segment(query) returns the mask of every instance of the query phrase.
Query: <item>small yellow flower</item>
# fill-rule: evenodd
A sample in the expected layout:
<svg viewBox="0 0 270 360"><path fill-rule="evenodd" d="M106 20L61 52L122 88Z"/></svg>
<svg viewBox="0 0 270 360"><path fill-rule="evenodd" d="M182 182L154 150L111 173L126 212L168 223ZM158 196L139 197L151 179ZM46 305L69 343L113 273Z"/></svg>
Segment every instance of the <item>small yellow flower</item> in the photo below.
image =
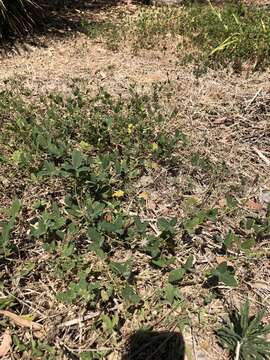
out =
<svg viewBox="0 0 270 360"><path fill-rule="evenodd" d="M155 151L158 149L158 144L156 143L152 143L152 150Z"/></svg>
<svg viewBox="0 0 270 360"><path fill-rule="evenodd" d="M128 123L128 134L130 135L132 132L134 128L134 125L130 123L129 125Z"/></svg>
<svg viewBox="0 0 270 360"><path fill-rule="evenodd" d="M124 196L124 191L120 190L118 190L112 194L113 197L120 198Z"/></svg>

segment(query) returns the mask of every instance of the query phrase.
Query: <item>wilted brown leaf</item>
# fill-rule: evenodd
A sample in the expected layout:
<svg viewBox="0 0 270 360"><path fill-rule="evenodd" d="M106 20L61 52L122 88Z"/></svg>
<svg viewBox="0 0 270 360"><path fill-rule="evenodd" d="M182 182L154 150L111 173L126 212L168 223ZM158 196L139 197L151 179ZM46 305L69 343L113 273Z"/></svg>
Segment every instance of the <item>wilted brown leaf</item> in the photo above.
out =
<svg viewBox="0 0 270 360"><path fill-rule="evenodd" d="M104 218L106 221L111 223L113 219L112 214L110 213L106 213L104 216Z"/></svg>
<svg viewBox="0 0 270 360"><path fill-rule="evenodd" d="M228 266L233 266L233 263L229 260L228 259L226 256L216 256L216 261L218 265L219 265L224 262L226 262Z"/></svg>
<svg viewBox="0 0 270 360"><path fill-rule="evenodd" d="M31 328L32 329L36 331L38 331L42 329L42 326L39 324L35 322L28 320L9 311L4 310L0 310L0 315L7 317L17 325L23 327Z"/></svg>
<svg viewBox="0 0 270 360"><path fill-rule="evenodd" d="M219 207L221 208L225 208L227 205L227 200L225 198L221 198L218 202Z"/></svg>
<svg viewBox="0 0 270 360"><path fill-rule="evenodd" d="M261 202L267 205L270 204L270 191L268 190L263 190L261 194Z"/></svg>
<svg viewBox="0 0 270 360"><path fill-rule="evenodd" d="M113 352L112 353L108 355L107 360L119 360L120 359L119 354L115 351Z"/></svg>
<svg viewBox="0 0 270 360"><path fill-rule="evenodd" d="M140 193L138 197L142 199L147 200L149 198L149 194L146 192L144 191Z"/></svg>
<svg viewBox="0 0 270 360"><path fill-rule="evenodd" d="M150 210L155 210L157 207L156 202L150 199L147 201L147 208Z"/></svg>
<svg viewBox="0 0 270 360"><path fill-rule="evenodd" d="M4 357L9 351L11 347L12 341L11 334L10 336L10 331L7 329L4 333L1 344L0 345L0 357Z"/></svg>
<svg viewBox="0 0 270 360"><path fill-rule="evenodd" d="M258 280L253 283L252 284L253 287L258 289L262 289L269 290L270 288L269 284L265 281L261 280Z"/></svg>
<svg viewBox="0 0 270 360"><path fill-rule="evenodd" d="M255 211L261 211L263 208L262 204L261 204L257 202L253 199L251 199L247 201L246 204L246 205L250 210Z"/></svg>

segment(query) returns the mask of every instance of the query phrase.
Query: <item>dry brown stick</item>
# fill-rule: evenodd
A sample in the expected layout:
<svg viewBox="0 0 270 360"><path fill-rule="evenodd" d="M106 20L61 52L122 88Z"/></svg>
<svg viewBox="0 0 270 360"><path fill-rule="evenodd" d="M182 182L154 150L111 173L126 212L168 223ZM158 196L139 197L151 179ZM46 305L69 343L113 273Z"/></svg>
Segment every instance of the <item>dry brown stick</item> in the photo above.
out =
<svg viewBox="0 0 270 360"><path fill-rule="evenodd" d="M253 99L250 99L245 109L246 111L249 107L254 101L258 96L262 90L262 88L260 88L252 98Z"/></svg>
<svg viewBox="0 0 270 360"><path fill-rule="evenodd" d="M253 147L254 150L261 159L262 160L269 166L270 166L270 159L267 158L260 150L255 147Z"/></svg>
<svg viewBox="0 0 270 360"><path fill-rule="evenodd" d="M100 312L94 312L85 316L79 317L78 318L67 321L58 325L59 328L72 326L80 323L94 318L99 316L100 314Z"/></svg>

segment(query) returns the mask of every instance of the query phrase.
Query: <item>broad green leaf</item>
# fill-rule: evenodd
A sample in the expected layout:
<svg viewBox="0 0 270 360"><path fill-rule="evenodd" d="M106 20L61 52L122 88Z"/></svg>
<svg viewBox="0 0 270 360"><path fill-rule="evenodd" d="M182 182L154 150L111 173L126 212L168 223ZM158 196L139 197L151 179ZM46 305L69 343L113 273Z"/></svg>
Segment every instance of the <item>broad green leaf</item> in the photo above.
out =
<svg viewBox="0 0 270 360"><path fill-rule="evenodd" d="M237 282L232 274L228 272L224 272L226 273L221 273L219 276L219 281L224 283L227 286L233 287L237 287Z"/></svg>
<svg viewBox="0 0 270 360"><path fill-rule="evenodd" d="M166 298L171 305L172 305L174 300L175 294L175 289L173 285L169 283L165 286L164 290Z"/></svg>
<svg viewBox="0 0 270 360"><path fill-rule="evenodd" d="M167 219L163 218L159 218L157 223L159 228L163 231L165 231L169 229L170 227L170 223Z"/></svg>
<svg viewBox="0 0 270 360"><path fill-rule="evenodd" d="M161 268L164 268L174 263L175 261L175 257L172 257L168 259L164 258L160 258L156 260L152 260L152 263L157 266Z"/></svg>
<svg viewBox="0 0 270 360"><path fill-rule="evenodd" d="M101 316L100 316L103 323L103 325L104 329L108 331L113 332L114 329L118 322L118 318L117 315L113 315L111 319L107 314L102 313Z"/></svg>
<svg viewBox="0 0 270 360"><path fill-rule="evenodd" d="M61 256L68 257L69 257L73 254L75 246L73 242L69 242L71 243L64 244L61 251Z"/></svg>
<svg viewBox="0 0 270 360"><path fill-rule="evenodd" d="M56 294L56 298L60 301L65 303L70 304L76 299L77 295L77 293L73 290L69 290L65 292L60 292Z"/></svg>
<svg viewBox="0 0 270 360"><path fill-rule="evenodd" d="M15 218L18 214L21 208L22 204L20 199L15 199L17 200L14 200L9 210L9 215L13 218Z"/></svg>
<svg viewBox="0 0 270 360"><path fill-rule="evenodd" d="M193 266L194 262L194 256L192 255L190 255L186 261L186 262L183 266L185 270L189 271Z"/></svg>
<svg viewBox="0 0 270 360"><path fill-rule="evenodd" d="M87 142L83 141L81 141L80 144L79 144L82 150L88 152L86 151L90 151L92 149L92 145Z"/></svg>
<svg viewBox="0 0 270 360"><path fill-rule="evenodd" d="M133 262L131 258L130 257L127 261L123 262L117 262L111 261L109 267L110 265L110 269L117 274L121 275L126 279L128 279L130 276L131 275Z"/></svg>
<svg viewBox="0 0 270 360"><path fill-rule="evenodd" d="M232 233L231 229L225 237L223 241L223 243L227 250L228 249L229 249L235 240L235 236L233 232Z"/></svg>
<svg viewBox="0 0 270 360"><path fill-rule="evenodd" d="M175 283L183 279L183 278L186 273L186 269L184 268L181 268L173 270L169 273L169 279L168 279L170 283Z"/></svg>
<svg viewBox="0 0 270 360"><path fill-rule="evenodd" d="M102 230L106 232L111 233L116 232L116 231L118 228L118 226L113 223L112 223L105 221L101 221L103 222L100 222L101 231Z"/></svg>
<svg viewBox="0 0 270 360"><path fill-rule="evenodd" d="M59 172L58 168L55 165L52 161L49 161L45 160L43 164L42 170L37 174L40 176L54 176L58 174Z"/></svg>
<svg viewBox="0 0 270 360"><path fill-rule="evenodd" d="M82 164L83 160L83 156L81 152L77 150L74 150L72 153L72 165L74 168L75 169L79 169L79 168Z"/></svg>
<svg viewBox="0 0 270 360"><path fill-rule="evenodd" d="M215 223L217 219L218 212L217 209L213 208L214 209L210 209L207 214L208 219Z"/></svg>
<svg viewBox="0 0 270 360"><path fill-rule="evenodd" d="M145 233L146 230L148 226L148 222L143 222L138 218L140 217L136 216L132 219L134 220L134 224L136 225L136 231L138 231L140 233Z"/></svg>
<svg viewBox="0 0 270 360"><path fill-rule="evenodd" d="M161 238L155 237L157 236L152 236L150 235L147 240L148 240L148 243L143 247L146 252L148 253L154 258L158 257L160 253L160 247L162 243L162 242Z"/></svg>
<svg viewBox="0 0 270 360"><path fill-rule="evenodd" d="M40 219L40 221L36 224L32 226L31 225L30 232L33 237L34 237L38 238L47 233L48 227L47 229L47 224L42 220L44 219Z"/></svg>
<svg viewBox="0 0 270 360"><path fill-rule="evenodd" d="M199 225L203 224L207 217L206 213L203 211L199 211L193 218L189 219L184 222L184 227L189 234L189 235L193 235L198 227Z"/></svg>
<svg viewBox="0 0 270 360"><path fill-rule="evenodd" d="M224 283L226 286L237 287L237 282L234 277L234 274L230 267L227 266L227 262L222 262L213 272L213 276L216 276L220 282Z"/></svg>
<svg viewBox="0 0 270 360"><path fill-rule="evenodd" d="M88 246L88 250L91 251L95 252L97 256L101 258L101 259L105 259L106 258L106 254L105 253L100 246L96 243L93 243Z"/></svg>
<svg viewBox="0 0 270 360"><path fill-rule="evenodd" d="M23 155L23 151L21 150L15 150L12 155L11 158L11 162L15 164L19 164L21 161L21 159Z"/></svg>
<svg viewBox="0 0 270 360"><path fill-rule="evenodd" d="M99 223L101 230L102 230L109 233L115 233L115 232L119 234L123 234L124 230L124 227L123 220L120 216L114 223L106 222L108 221L103 221Z"/></svg>
<svg viewBox="0 0 270 360"><path fill-rule="evenodd" d="M132 303L136 305L136 304L140 303L141 299L140 298L134 290L133 288L127 285L122 291L122 296L127 300Z"/></svg>
<svg viewBox="0 0 270 360"><path fill-rule="evenodd" d="M255 242L254 238L250 238L246 240L241 243L241 249L244 250L251 250L252 247L254 247L256 242Z"/></svg>
<svg viewBox="0 0 270 360"><path fill-rule="evenodd" d="M15 222L11 221L7 223L4 223L4 225L2 225L2 228L0 232L0 252L2 247L4 247L3 248L8 245L10 233L13 227L14 223Z"/></svg>
<svg viewBox="0 0 270 360"><path fill-rule="evenodd" d="M100 246L102 246L104 240L104 236L99 232L98 232L96 228L92 227L89 227L87 231L87 234L90 239L93 243L98 244Z"/></svg>

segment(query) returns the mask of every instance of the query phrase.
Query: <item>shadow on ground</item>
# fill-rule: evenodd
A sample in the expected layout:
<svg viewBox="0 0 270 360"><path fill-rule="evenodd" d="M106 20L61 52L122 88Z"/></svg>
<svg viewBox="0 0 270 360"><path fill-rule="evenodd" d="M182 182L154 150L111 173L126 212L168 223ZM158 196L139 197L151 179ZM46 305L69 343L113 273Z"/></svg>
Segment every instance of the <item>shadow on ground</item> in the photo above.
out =
<svg viewBox="0 0 270 360"><path fill-rule="evenodd" d="M180 332L154 331L146 331L140 330L133 333L128 340L127 345L126 351L123 355L121 360L184 360L185 356L185 345L183 337Z"/></svg>
<svg viewBox="0 0 270 360"><path fill-rule="evenodd" d="M84 32L82 22L95 23L101 14L112 9L118 5L123 4L126 0L39 0L41 1L35 0L37 7L30 7L30 15L33 20L33 26L29 29L21 32L19 36L7 36L0 44L0 55L7 53L11 51L20 52L20 48L26 50L28 45L43 47L46 47L49 40L60 39L70 37L77 33Z"/></svg>
<svg viewBox="0 0 270 360"><path fill-rule="evenodd" d="M81 22L87 15L90 19L92 15L97 14L98 12L107 10L123 2L119 0L58 0L41 0L39 4L41 8L42 15L41 13L42 20L41 25L36 28L38 32L46 35L51 34L62 36L66 36L75 31L77 32L81 31Z"/></svg>

